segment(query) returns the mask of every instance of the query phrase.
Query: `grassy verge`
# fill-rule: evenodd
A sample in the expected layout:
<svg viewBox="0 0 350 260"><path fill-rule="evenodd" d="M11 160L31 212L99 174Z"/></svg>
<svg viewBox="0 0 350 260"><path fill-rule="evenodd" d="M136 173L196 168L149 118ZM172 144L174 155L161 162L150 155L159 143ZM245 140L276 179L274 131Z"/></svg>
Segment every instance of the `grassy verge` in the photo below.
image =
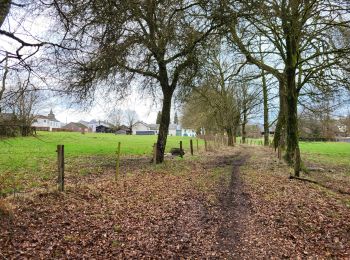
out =
<svg viewBox="0 0 350 260"><path fill-rule="evenodd" d="M115 156L118 142L121 142L121 150L122 158L133 156L149 156L151 159L152 147L156 140L157 136L134 136L107 134L88 133L84 135L80 133L48 132L39 132L37 136L33 137L24 137L6 139L0 140L0 193L5 193L15 190L20 190L26 187L35 187L39 186L46 181L52 181L56 175L56 146L59 144L65 144L65 153L66 169L67 173L86 175L92 173L100 173L109 167L113 169L115 166ZM183 146L187 154L189 154L190 138L188 137L169 136L167 143L167 153L173 147L179 147L179 142L183 140ZM199 140L199 148L203 146L202 140ZM197 143L194 141L195 151Z"/></svg>

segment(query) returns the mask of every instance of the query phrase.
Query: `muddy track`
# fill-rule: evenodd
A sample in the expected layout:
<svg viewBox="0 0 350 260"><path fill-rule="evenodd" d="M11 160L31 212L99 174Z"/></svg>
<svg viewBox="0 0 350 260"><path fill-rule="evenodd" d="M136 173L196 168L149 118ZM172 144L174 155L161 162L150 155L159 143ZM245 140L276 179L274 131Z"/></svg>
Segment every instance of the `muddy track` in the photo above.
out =
<svg viewBox="0 0 350 260"><path fill-rule="evenodd" d="M245 222L251 211L249 196L243 191L243 182L240 176L240 167L243 166L249 157L246 153L240 153L235 155L231 160L231 164L233 167L230 180L229 185L224 185L219 196L219 204L223 219L222 219L220 227L218 231L219 246L219 250L224 253L227 258L234 259L244 257L242 254L244 247L244 234L246 226Z"/></svg>

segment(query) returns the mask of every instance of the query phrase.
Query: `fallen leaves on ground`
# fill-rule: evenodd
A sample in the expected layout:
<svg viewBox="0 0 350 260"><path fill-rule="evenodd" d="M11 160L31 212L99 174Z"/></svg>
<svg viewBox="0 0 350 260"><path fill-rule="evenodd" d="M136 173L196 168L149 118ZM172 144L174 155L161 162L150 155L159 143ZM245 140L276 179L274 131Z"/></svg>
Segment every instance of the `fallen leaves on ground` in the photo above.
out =
<svg viewBox="0 0 350 260"><path fill-rule="evenodd" d="M0 218L0 256L4 258L73 259L93 258L97 259L124 258L237 258L241 259L264 258L328 258L348 258L350 250L350 211L346 204L350 196L338 194L316 185L288 179L289 171L288 167L277 160L269 148L242 146L231 149L222 149L218 152L207 153L193 158L177 159L168 159L165 165L153 167L146 157L125 158L121 166L121 175L118 181L114 181L114 162L106 162L96 174L92 173L93 165L89 164L89 174L67 176L67 192L61 193L50 190L37 192L24 197L8 198L5 203L11 203L12 213Z"/></svg>

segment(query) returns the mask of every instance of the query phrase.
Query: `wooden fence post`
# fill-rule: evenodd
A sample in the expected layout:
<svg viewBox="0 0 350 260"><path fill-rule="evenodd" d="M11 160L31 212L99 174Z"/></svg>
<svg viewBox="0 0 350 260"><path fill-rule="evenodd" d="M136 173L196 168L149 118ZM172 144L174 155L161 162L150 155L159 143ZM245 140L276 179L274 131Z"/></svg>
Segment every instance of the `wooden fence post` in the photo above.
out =
<svg viewBox="0 0 350 260"><path fill-rule="evenodd" d="M194 140L190 139L190 146L191 154L193 157L193 141Z"/></svg>
<svg viewBox="0 0 350 260"><path fill-rule="evenodd" d="M197 147L197 154L199 151L199 142L197 137L196 141Z"/></svg>
<svg viewBox="0 0 350 260"><path fill-rule="evenodd" d="M206 138L204 139L205 145L205 151L208 151L207 142Z"/></svg>
<svg viewBox="0 0 350 260"><path fill-rule="evenodd" d="M157 149L157 143L154 143L153 148L153 164L156 165L156 161Z"/></svg>
<svg viewBox="0 0 350 260"><path fill-rule="evenodd" d="M182 141L180 141L180 157L183 158L183 150Z"/></svg>
<svg viewBox="0 0 350 260"><path fill-rule="evenodd" d="M58 190L62 192L64 191L64 145L57 145L57 149L58 167Z"/></svg>
<svg viewBox="0 0 350 260"><path fill-rule="evenodd" d="M117 181L119 177L119 172L120 158L120 154L121 142L118 142L117 157L116 164L116 168L115 181Z"/></svg>

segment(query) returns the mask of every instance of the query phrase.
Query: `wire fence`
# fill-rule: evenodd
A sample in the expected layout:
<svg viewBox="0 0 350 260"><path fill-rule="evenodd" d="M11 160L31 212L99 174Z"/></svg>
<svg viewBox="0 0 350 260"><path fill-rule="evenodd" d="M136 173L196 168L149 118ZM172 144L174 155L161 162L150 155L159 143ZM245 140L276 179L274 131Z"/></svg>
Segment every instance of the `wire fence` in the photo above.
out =
<svg viewBox="0 0 350 260"><path fill-rule="evenodd" d="M49 138L43 138L39 137L34 138L31 143L28 138L13 138L0 140L0 196L4 196L12 193L16 194L29 191L36 188L41 188L48 189L53 187L57 187L60 169L58 166L60 163L57 151L57 145L68 143L64 148L64 172L66 180L71 183L87 175L108 173L113 174L118 171L119 163L123 168L127 157L133 155L132 147L138 144L125 142L121 142L121 148L118 154L118 142L108 144L108 150L104 145L100 149L89 146L89 140L95 140L90 144L96 146L98 143L93 136L84 136L84 145L81 143L74 143L77 137L64 136L51 141ZM177 144L178 149L185 151L186 156L199 155L203 152L219 151L223 147L228 145L228 137L225 135L203 135L193 139L185 138ZM155 150L152 142L142 155L148 158L143 163L149 163L156 158ZM259 139L254 139L246 138L245 143L249 145L263 145L263 141ZM236 138L236 144L242 143L242 138ZM136 164L137 168L143 166ZM181 151L178 155L182 155Z"/></svg>
<svg viewBox="0 0 350 260"><path fill-rule="evenodd" d="M13 138L0 140L0 196L7 196L10 194L17 194L30 191L39 188L49 189L57 186L59 167L59 163L57 151L57 145L68 143L69 145L65 146L64 157L64 170L67 182L71 183L87 175L107 173L112 174L117 171L116 166L118 142L110 143L107 150L105 145L100 148L93 146L99 143L95 140L90 144L74 143L77 138L64 136L61 140L56 138L54 141L48 141L48 139L37 137L30 143L29 138ZM124 167L123 161L129 156L134 156L133 153L134 144L129 144L126 142L121 142L121 152L119 152L120 164ZM202 141L195 139L192 143L192 150L190 146L190 140L186 139L184 148L188 154L198 151ZM152 145L148 145L141 157L148 157L144 162L149 164L150 160L154 155L154 151Z"/></svg>

